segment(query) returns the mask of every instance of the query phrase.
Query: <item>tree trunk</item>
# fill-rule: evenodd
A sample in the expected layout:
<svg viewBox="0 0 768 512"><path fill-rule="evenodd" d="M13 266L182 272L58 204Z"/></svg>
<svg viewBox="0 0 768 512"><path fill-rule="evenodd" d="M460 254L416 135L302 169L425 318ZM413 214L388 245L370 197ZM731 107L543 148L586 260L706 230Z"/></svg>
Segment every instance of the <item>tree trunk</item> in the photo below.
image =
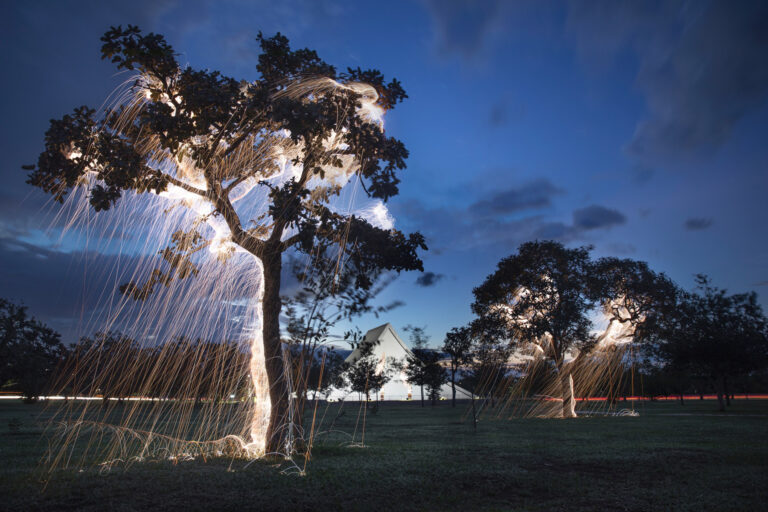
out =
<svg viewBox="0 0 768 512"><path fill-rule="evenodd" d="M293 447L285 447L292 427L289 423L289 396L282 351L282 346L280 335L279 317L281 309L280 286L281 278L281 254L275 251L270 254L265 254L262 258L264 273L264 293L262 307L262 325L264 358L269 389L270 407L270 415L266 435L266 442L265 449L266 453L276 453Z"/></svg>
<svg viewBox="0 0 768 512"><path fill-rule="evenodd" d="M477 416L475 406L475 402L474 391L471 391L472 412L473 420L473 424L474 430L476 433L477 429Z"/></svg>
<svg viewBox="0 0 768 512"><path fill-rule="evenodd" d="M562 418L572 418L576 417L575 408L574 387L572 375L570 371L565 371L561 369L561 375L562 405Z"/></svg>
<svg viewBox="0 0 768 512"><path fill-rule="evenodd" d="M452 373L451 379L452 389L452 407L456 407L456 397L455 376L455 369Z"/></svg>
<svg viewBox="0 0 768 512"><path fill-rule="evenodd" d="M424 392L423 385L420 386L421 392L421 407L424 407Z"/></svg>
<svg viewBox="0 0 768 512"><path fill-rule="evenodd" d="M679 396L680 400L680 405L684 405L684 396L682 392L681 392Z"/></svg>
<svg viewBox="0 0 768 512"><path fill-rule="evenodd" d="M725 412L725 405L723 397L723 377L717 378L716 389L717 396L719 407L720 412Z"/></svg>
<svg viewBox="0 0 768 512"><path fill-rule="evenodd" d="M731 399L727 383L727 377L724 376L722 379L723 387L723 392L725 396L726 405L729 406L731 405Z"/></svg>

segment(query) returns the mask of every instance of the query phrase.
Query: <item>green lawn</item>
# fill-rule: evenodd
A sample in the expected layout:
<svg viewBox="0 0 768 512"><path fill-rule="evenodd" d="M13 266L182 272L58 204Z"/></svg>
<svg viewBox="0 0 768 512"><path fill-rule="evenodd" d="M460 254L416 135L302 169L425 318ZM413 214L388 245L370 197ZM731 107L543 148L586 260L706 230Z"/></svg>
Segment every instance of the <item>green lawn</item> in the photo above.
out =
<svg viewBox="0 0 768 512"><path fill-rule="evenodd" d="M0 510L12 510L366 510L768 510L768 401L736 401L726 414L717 414L714 401L639 404L640 417L584 417L572 420L519 419L507 420L482 419L475 433L470 422L462 421L467 405L452 409L448 402L422 409L418 403L388 403L367 419L365 447L346 446L343 436L320 439L305 476L281 473L288 465L223 459L179 463L145 462L103 473L96 468L57 471L43 490L38 462L46 447L40 435L46 423L43 406L0 401ZM349 403L334 427L351 434L354 429L357 405ZM12 434L8 422L15 417L22 425ZM335 414L333 404L325 422Z"/></svg>

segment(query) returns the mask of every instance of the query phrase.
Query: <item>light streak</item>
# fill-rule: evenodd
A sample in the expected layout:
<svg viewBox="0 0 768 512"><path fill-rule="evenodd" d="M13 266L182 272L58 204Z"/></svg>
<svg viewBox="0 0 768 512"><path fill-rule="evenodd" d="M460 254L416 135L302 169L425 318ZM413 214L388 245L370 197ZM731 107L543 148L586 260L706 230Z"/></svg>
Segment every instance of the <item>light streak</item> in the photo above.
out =
<svg viewBox="0 0 768 512"><path fill-rule="evenodd" d="M87 173L76 190L68 195L58 215L66 221L61 237L83 237L85 246L118 254L130 263L123 267L99 269L114 284L146 281L158 264L158 255L178 231L198 230L202 237L189 259L200 269L195 278L163 282L142 302L112 295L113 289L102 290L99 310L84 321L83 331L118 329L136 340L143 350L155 346L154 361L133 362L134 350L128 346L119 349L118 358L124 358L124 368L105 367L98 352L86 353L61 383L63 388L74 388L75 400L63 400L68 404L52 420L67 425L58 440L60 451L52 457L51 467L68 463L67 447L84 434L101 450L103 460L133 460L126 437L141 441L134 448L142 459L151 452L178 458L193 446L204 455L228 451L250 458L264 456L272 402L266 370L263 334L264 269L260 260L234 242L232 232L209 198L191 190L208 191L207 170L198 168L187 152L214 139L215 133L192 138L175 156L163 149L157 136L147 135L134 142L150 166L177 181L159 193L126 193L112 209L95 216L90 209L88 193L97 173ZM304 173L296 158L302 155L302 142L293 142L287 129L268 134L254 133L235 151L226 156L227 143L219 142L216 174L232 180L248 170L258 170L235 186L228 196L240 219L253 221L242 227L258 238L267 239L275 221L268 214L269 198L262 183L280 186ZM383 202L361 203L354 193L340 195L360 168L356 156L343 154L335 161L321 164L325 176L310 179L309 187L313 195L340 197L332 209L354 211L377 227L392 229L394 222ZM361 95L356 113L382 128L384 110L378 106L376 89L364 83L343 84L327 78L300 81L281 90L277 96L318 97L341 87ZM130 125L145 106L157 100L170 106L174 117L178 111L168 95L149 92L157 87L148 76L140 77L134 89L116 94L113 109L124 107L116 125ZM236 354L225 355L224 349L209 366L205 346L175 349L172 339L176 334L232 342ZM75 402L92 403L95 397L82 398L83 376L93 368L88 386L113 389L118 396L127 396L136 385L146 398L103 397L104 408L74 406ZM165 400L161 396L203 396L206 387L221 387L226 397L237 387L236 396L244 398L237 407L217 399ZM344 148L342 127L323 140L325 149ZM189 350L184 356L206 371L187 368L175 350ZM250 355L245 369L232 364L243 350ZM81 158L88 148L72 149L67 156L72 159ZM103 447L104 431L111 432L115 440ZM132 405L117 415L118 407L126 402Z"/></svg>

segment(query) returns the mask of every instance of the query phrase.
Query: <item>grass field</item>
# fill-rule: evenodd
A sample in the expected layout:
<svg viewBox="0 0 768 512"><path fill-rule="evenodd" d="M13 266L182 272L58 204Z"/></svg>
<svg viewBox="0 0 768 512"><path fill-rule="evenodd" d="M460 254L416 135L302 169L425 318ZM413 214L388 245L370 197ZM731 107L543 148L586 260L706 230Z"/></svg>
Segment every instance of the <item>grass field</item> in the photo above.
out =
<svg viewBox="0 0 768 512"><path fill-rule="evenodd" d="M58 470L43 490L38 462L46 447L40 436L46 421L43 406L7 401L0 402L0 510L392 510L768 510L768 400L736 400L727 413L717 413L714 401L638 404L639 417L584 417L572 420L519 419L509 420L482 419L474 433L471 422L462 421L467 404L451 409L449 402L422 409L418 403L387 403L367 419L365 447L346 447L342 437L320 439L305 476L280 473L288 465L223 459L182 462L146 462L101 473L98 468ZM347 404L335 427L351 434L355 426L357 404ZM8 426L16 418L16 429Z"/></svg>

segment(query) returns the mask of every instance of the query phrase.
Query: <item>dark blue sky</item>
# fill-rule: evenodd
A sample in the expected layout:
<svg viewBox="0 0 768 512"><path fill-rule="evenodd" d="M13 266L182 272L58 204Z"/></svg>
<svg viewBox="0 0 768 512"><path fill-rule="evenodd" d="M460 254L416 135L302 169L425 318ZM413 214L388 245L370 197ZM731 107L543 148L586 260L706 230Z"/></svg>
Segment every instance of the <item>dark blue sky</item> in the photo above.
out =
<svg viewBox="0 0 768 512"><path fill-rule="evenodd" d="M25 302L32 312L73 339L82 334L79 321L93 309L105 284L86 280L88 264L112 259L96 244L86 247L64 243L43 231L51 219L42 211L46 198L26 185L22 164L35 162L49 121L82 104L98 107L122 79L110 64L100 61L100 35L111 25L131 23L165 35L188 65L219 70L235 78L256 79L256 32L284 32L294 47L311 47L336 67L374 67L402 81L410 98L385 118L388 132L404 141L411 153L399 195L389 203L398 228L424 232L431 250L424 257L428 275L404 274L381 297L382 303L398 298L407 304L382 319L361 319L363 331L386 319L399 328L407 324L425 325L436 343L448 329L470 320L471 290L525 239L552 238L571 245L594 244L596 254L642 259L688 288L695 273L708 273L716 284L733 292L756 290L765 306L768 301L768 101L768 2L481 2L459 1L398 2L246 1L179 1L3 2L0 11L2 30L2 186L0 190L0 296Z"/></svg>

